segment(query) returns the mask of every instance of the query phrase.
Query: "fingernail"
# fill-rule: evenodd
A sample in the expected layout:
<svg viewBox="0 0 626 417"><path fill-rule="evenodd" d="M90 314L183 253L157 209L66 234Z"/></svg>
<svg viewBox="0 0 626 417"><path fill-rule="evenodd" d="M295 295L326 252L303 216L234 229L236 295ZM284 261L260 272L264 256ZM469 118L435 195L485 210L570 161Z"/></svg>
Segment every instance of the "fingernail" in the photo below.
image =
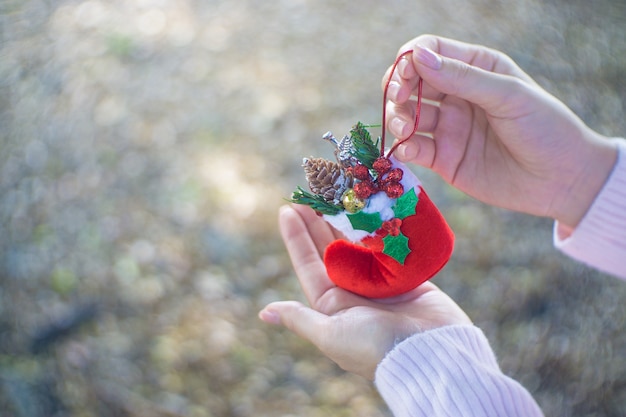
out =
<svg viewBox="0 0 626 417"><path fill-rule="evenodd" d="M400 138L404 138L404 132L406 128L407 124L407 122L402 119L398 117L396 117L391 120L391 122L389 126L390 131L393 133L395 137Z"/></svg>
<svg viewBox="0 0 626 417"><path fill-rule="evenodd" d="M396 157L401 161L410 161L414 160L417 156L419 151L419 147L413 143L409 141L404 143L399 146L395 153Z"/></svg>
<svg viewBox="0 0 626 417"><path fill-rule="evenodd" d="M424 47L418 46L416 49L416 55L418 62L427 67L434 70L439 70L442 66L442 57L430 49Z"/></svg>
<svg viewBox="0 0 626 417"><path fill-rule="evenodd" d="M270 324L274 324L276 325L281 324L281 320L279 315L275 312L270 310L263 310L259 312L259 318L263 321Z"/></svg>
<svg viewBox="0 0 626 417"><path fill-rule="evenodd" d="M406 57L403 57L398 63L397 67L397 71L400 76L405 76L405 73L407 65L409 65L409 62Z"/></svg>
<svg viewBox="0 0 626 417"><path fill-rule="evenodd" d="M391 81L388 86L388 91L387 89L388 97L389 99L393 101L397 101L397 96L400 89L400 84L394 81Z"/></svg>

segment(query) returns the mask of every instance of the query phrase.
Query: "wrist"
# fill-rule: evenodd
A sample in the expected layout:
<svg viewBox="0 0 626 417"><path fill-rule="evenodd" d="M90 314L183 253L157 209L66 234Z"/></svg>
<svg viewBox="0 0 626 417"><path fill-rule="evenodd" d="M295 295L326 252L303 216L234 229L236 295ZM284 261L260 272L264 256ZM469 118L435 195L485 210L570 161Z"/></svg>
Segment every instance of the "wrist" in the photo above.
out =
<svg viewBox="0 0 626 417"><path fill-rule="evenodd" d="M612 172L617 160L617 148L615 142L590 130L588 140L584 140L578 152L579 157L574 161L577 165L574 169L575 174L565 186L565 197L552 217L560 223L563 230L570 233L576 228L591 206Z"/></svg>

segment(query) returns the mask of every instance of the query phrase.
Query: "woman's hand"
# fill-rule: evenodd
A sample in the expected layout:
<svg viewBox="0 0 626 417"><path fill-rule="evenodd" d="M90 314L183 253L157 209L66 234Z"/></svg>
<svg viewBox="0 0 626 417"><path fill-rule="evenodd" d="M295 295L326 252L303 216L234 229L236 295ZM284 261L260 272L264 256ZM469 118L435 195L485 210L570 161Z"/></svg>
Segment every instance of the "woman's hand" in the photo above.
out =
<svg viewBox="0 0 626 417"><path fill-rule="evenodd" d="M281 233L301 285L310 307L294 301L286 301L271 303L258 314L261 319L271 324L281 324L314 344L327 356L345 370L373 379L377 365L396 344L415 333L447 325L472 323L456 303L429 281L409 293L389 299L366 299L337 287L329 279L322 259L324 250L331 241L340 238L332 228L310 208L302 206L286 206L280 209L279 221Z"/></svg>
<svg viewBox="0 0 626 417"><path fill-rule="evenodd" d="M401 60L394 74L388 70L383 79L383 85L392 77L388 93L387 128L398 138L403 139L410 135L415 115L415 96L419 76L424 79L423 102L418 133L398 148L395 155L398 159L418 164L434 170L453 186L486 203L530 214L554 218L573 228L578 224L607 178L615 162L617 152L613 143L590 129L565 105L540 87L507 56L492 49L424 34L401 47L398 56L409 49L414 52Z"/></svg>

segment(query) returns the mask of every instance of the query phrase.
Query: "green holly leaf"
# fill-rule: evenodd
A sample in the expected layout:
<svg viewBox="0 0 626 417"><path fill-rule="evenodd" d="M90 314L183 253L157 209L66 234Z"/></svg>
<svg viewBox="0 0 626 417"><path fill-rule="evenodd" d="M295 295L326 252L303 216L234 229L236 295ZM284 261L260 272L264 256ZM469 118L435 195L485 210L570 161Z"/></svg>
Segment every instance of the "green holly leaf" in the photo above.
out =
<svg viewBox="0 0 626 417"><path fill-rule="evenodd" d="M377 230L382 226L383 222L378 212L374 213L364 213L363 211L353 214L348 214L347 216L354 229L368 231L366 232L371 233Z"/></svg>
<svg viewBox="0 0 626 417"><path fill-rule="evenodd" d="M396 200L396 203L393 208L394 213L396 218L403 219L409 216L416 214L416 207L418 200L418 198L415 192L414 187L412 189L406 192Z"/></svg>
<svg viewBox="0 0 626 417"><path fill-rule="evenodd" d="M403 234L401 233L396 236L388 235L385 237L383 239L384 246L383 253L393 258L401 264L404 264L406 258L411 251L408 245L409 239Z"/></svg>

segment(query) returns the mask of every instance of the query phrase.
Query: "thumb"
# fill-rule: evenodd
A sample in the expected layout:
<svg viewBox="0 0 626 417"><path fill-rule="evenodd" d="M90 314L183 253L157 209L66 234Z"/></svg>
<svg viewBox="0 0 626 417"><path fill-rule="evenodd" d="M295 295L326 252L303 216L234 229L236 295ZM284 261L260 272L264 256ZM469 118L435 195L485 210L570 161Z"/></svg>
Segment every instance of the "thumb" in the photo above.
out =
<svg viewBox="0 0 626 417"><path fill-rule="evenodd" d="M322 335L324 334L324 328L329 317L323 314L294 301L282 301L271 303L259 312L259 318L265 322L278 325L281 324L301 337L307 339L318 347Z"/></svg>
<svg viewBox="0 0 626 417"><path fill-rule="evenodd" d="M416 46L413 53L413 63L420 76L429 84L441 93L458 97L480 106L488 113L497 116L505 116L507 108L511 109L519 105L519 100L528 94L528 83L517 76L489 71L456 59L441 55L428 48L421 46Z"/></svg>

